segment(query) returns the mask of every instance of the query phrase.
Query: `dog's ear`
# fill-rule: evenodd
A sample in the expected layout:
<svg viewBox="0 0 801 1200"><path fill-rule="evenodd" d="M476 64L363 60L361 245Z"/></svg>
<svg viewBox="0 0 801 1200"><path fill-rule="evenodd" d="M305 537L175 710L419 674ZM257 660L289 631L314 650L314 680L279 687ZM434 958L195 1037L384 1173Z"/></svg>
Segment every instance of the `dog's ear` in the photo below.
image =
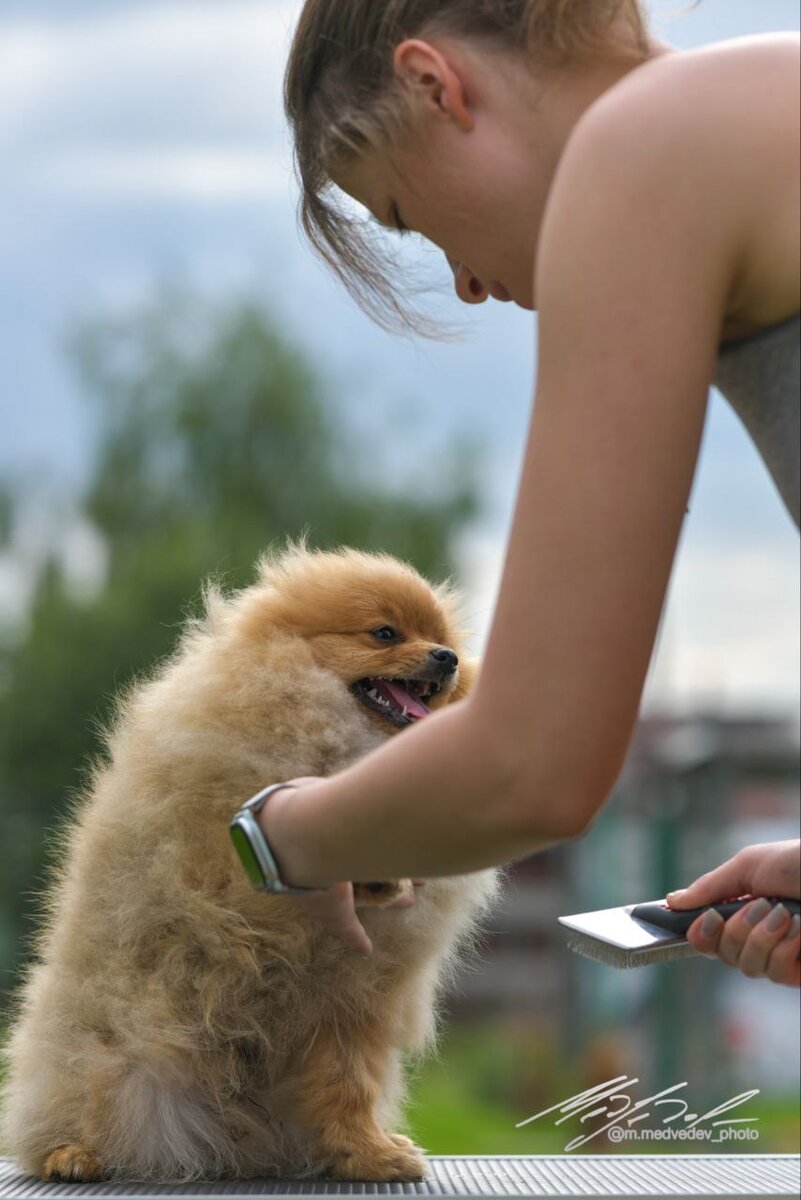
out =
<svg viewBox="0 0 801 1200"><path fill-rule="evenodd" d="M480 668L480 659L460 656L459 663L457 684L450 694L448 703L462 699L472 691Z"/></svg>

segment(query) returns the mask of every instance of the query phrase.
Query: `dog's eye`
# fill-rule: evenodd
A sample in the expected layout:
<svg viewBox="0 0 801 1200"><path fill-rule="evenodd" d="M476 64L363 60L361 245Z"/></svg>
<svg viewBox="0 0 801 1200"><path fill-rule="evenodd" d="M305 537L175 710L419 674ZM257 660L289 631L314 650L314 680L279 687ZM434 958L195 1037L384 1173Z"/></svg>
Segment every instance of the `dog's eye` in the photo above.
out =
<svg viewBox="0 0 801 1200"><path fill-rule="evenodd" d="M395 640L399 636L396 630L389 626L382 626L372 631L372 635L377 639L381 641L386 641Z"/></svg>

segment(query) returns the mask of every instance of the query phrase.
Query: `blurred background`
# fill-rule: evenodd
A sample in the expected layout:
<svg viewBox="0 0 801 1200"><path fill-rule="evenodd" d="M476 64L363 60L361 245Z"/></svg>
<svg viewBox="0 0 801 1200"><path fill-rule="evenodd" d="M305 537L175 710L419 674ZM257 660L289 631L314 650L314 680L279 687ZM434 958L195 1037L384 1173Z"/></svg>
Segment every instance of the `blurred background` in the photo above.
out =
<svg viewBox="0 0 801 1200"><path fill-rule="evenodd" d="M196 611L201 578L218 571L232 587L248 583L256 555L269 542L308 527L311 545L346 543L405 556L434 579L452 574L465 588L476 651L481 650L493 608L529 415L536 358L536 317L504 304L459 310L444 262L413 240L399 261L433 281L426 310L461 327L461 339L446 344L389 336L359 311L297 236L289 138L279 104L282 70L299 0L116 0L5 0L0 11L0 153L3 163L0 234L0 997L6 1006L29 950L49 839L83 779L116 688L169 651L184 615ZM624 1072L639 1077L638 1096L687 1080L692 1105L713 1105L744 1089L761 1089L747 1111L759 1117L757 1151L798 1150L799 995L701 960L622 973L568 954L556 925L556 915L658 897L752 841L797 836L799 779L799 537L738 420L713 390L699 467L634 743L614 796L582 841L515 865L504 902L485 932L480 956L451 997L441 1057L418 1072L409 1117L415 1136L430 1152L502 1154L560 1150L577 1129L517 1121ZM650 5L655 32L677 48L800 25L796 0L705 0L691 12L659 0Z"/></svg>

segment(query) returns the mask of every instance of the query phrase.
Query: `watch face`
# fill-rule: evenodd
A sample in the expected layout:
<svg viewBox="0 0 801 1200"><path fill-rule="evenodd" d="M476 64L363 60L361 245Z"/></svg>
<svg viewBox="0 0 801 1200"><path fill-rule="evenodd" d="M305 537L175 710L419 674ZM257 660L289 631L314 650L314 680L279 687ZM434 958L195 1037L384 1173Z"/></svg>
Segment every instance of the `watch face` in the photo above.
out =
<svg viewBox="0 0 801 1200"><path fill-rule="evenodd" d="M265 879L258 860L246 832L237 822L233 822L229 828L231 839L250 881L254 887L264 887Z"/></svg>

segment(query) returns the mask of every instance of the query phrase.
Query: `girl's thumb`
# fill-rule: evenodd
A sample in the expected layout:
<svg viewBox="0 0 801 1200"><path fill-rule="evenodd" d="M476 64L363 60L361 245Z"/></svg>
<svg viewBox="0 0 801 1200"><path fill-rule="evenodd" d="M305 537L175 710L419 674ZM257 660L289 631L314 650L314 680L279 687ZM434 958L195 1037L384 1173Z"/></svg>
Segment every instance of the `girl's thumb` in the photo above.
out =
<svg viewBox="0 0 801 1200"><path fill-rule="evenodd" d="M700 907L747 893L750 887L734 860L730 860L714 870L701 876L686 888L667 893L666 900L671 907L680 909Z"/></svg>

